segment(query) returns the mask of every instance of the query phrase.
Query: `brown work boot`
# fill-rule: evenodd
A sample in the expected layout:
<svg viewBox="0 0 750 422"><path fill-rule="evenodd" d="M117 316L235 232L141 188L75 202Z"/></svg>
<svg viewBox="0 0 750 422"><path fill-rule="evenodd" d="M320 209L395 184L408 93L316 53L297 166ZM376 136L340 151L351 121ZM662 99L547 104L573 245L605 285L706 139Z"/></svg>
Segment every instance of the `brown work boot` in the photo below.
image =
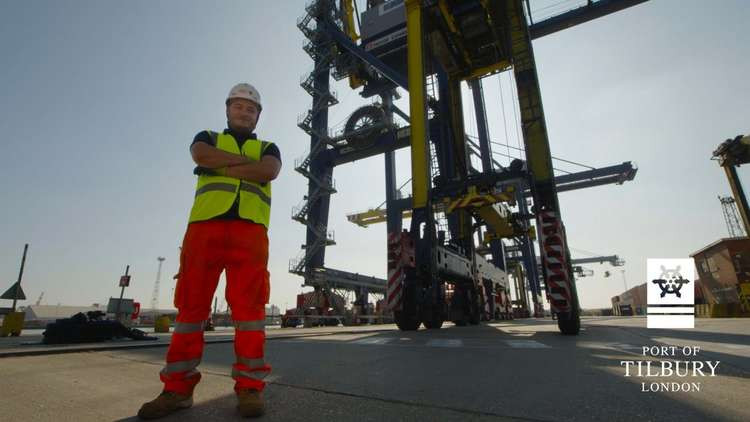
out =
<svg viewBox="0 0 750 422"><path fill-rule="evenodd" d="M238 402L237 408L242 417L257 417L262 415L265 409L263 397L261 391L250 389L241 389L237 392Z"/></svg>
<svg viewBox="0 0 750 422"><path fill-rule="evenodd" d="M163 391L157 398L149 402L143 404L138 413L138 417L142 419L154 419L166 416L180 409L192 407L193 401L192 395L183 395L170 391Z"/></svg>

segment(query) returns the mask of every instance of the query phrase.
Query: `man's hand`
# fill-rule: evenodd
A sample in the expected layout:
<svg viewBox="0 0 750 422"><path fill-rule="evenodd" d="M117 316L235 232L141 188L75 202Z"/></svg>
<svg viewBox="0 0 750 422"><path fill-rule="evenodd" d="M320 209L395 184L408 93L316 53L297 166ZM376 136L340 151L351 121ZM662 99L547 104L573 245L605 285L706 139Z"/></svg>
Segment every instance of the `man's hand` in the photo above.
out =
<svg viewBox="0 0 750 422"><path fill-rule="evenodd" d="M230 166L226 168L226 176L248 181L259 183L266 183L276 179L281 168L281 162L274 156L267 155L262 157L260 161L256 161L234 166Z"/></svg>
<svg viewBox="0 0 750 422"><path fill-rule="evenodd" d="M191 154L194 161L199 167L210 169L215 169L223 167L236 166L250 162L247 158L241 155L230 153L219 149L203 142L197 142L191 146Z"/></svg>
<svg viewBox="0 0 750 422"><path fill-rule="evenodd" d="M245 156L234 154L224 151L202 142L196 142L191 148L191 153L194 160L199 167L194 173L201 174L220 175L258 183L266 183L275 179L278 175L281 168L281 163L276 157L268 155L262 157L260 161L252 160Z"/></svg>
<svg viewBox="0 0 750 422"><path fill-rule="evenodd" d="M201 176L199 175L218 176L226 176L226 171L227 167L220 167L222 168L213 169L202 167L196 167L193 172L196 175Z"/></svg>

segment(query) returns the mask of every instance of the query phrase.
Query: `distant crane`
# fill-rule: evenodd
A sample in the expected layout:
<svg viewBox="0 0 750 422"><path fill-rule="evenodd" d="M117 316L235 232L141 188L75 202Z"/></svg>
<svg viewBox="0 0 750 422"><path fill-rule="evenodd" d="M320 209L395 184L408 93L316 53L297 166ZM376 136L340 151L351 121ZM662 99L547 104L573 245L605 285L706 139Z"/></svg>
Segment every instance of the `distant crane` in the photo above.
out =
<svg viewBox="0 0 750 422"><path fill-rule="evenodd" d="M157 259L159 263L155 282L151 300L151 309L155 311L158 309L159 285L162 266L163 262L166 259L163 257L158 257Z"/></svg>
<svg viewBox="0 0 750 422"><path fill-rule="evenodd" d="M622 279L623 277L624 288L625 288L624 292L626 292L628 291L628 287L625 274L625 270L623 269L621 269Z"/></svg>
<svg viewBox="0 0 750 422"><path fill-rule="evenodd" d="M713 152L712 159L718 161L720 165L725 171L733 194L734 202L738 209L746 234L750 235L750 205L749 205L738 175L736 168L743 164L750 164L750 135L743 136L739 135L732 139L728 139L724 142Z"/></svg>
<svg viewBox="0 0 750 422"><path fill-rule="evenodd" d="M38 306L42 303L41 302L44 295L44 290L40 295L35 303L36 306Z"/></svg>
<svg viewBox="0 0 750 422"><path fill-rule="evenodd" d="M724 197L719 196L718 198L722 205L722 209L724 217L730 237L742 237L745 235L744 230L739 218L735 200L732 196Z"/></svg>

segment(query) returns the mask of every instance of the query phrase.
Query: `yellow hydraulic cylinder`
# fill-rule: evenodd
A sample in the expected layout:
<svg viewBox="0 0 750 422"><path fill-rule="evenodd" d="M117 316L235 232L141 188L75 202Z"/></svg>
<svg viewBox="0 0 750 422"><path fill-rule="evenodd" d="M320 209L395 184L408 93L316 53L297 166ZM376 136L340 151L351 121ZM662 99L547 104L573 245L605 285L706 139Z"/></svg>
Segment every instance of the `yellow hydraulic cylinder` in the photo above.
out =
<svg viewBox="0 0 750 422"><path fill-rule="evenodd" d="M357 33L354 23L354 16L355 10L353 0L342 0L340 9L344 12L343 20L345 31L348 37L354 42L355 42L361 38ZM350 88L355 89L364 85L364 81L351 73L349 76L349 82Z"/></svg>
<svg viewBox="0 0 750 422"><path fill-rule="evenodd" d="M3 320L2 327L0 327L0 337L13 336L20 336L22 330L25 317L25 312L11 312L6 314Z"/></svg>
<svg viewBox="0 0 750 422"><path fill-rule="evenodd" d="M742 310L745 314L750 314L750 281L745 283L741 283L738 285L739 289L739 297Z"/></svg>
<svg viewBox="0 0 750 422"><path fill-rule="evenodd" d="M354 23L354 7L353 0L342 0L341 4L341 8L344 13L343 19L344 23L345 31L348 37L353 41L357 41L359 38Z"/></svg>
<svg viewBox="0 0 750 422"><path fill-rule="evenodd" d="M426 207L428 202L429 177L427 139L427 118L425 106L425 76L423 56L422 9L422 0L406 0L408 74L408 80L410 104L412 184L413 204L414 209Z"/></svg>
<svg viewBox="0 0 750 422"><path fill-rule="evenodd" d="M170 330L170 320L169 316L165 315L161 316L159 316L155 321L154 331L157 333L168 333Z"/></svg>

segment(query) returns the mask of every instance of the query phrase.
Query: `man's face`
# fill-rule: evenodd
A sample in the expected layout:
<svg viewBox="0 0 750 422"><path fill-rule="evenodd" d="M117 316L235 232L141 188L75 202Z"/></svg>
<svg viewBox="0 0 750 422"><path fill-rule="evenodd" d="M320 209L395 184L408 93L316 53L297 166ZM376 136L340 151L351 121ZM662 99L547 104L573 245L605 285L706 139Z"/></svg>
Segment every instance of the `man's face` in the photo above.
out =
<svg viewBox="0 0 750 422"><path fill-rule="evenodd" d="M237 98L238 99L231 99L227 108L227 117L231 127L239 129L245 129L252 131L255 129L259 115L259 110L256 104L249 100Z"/></svg>

